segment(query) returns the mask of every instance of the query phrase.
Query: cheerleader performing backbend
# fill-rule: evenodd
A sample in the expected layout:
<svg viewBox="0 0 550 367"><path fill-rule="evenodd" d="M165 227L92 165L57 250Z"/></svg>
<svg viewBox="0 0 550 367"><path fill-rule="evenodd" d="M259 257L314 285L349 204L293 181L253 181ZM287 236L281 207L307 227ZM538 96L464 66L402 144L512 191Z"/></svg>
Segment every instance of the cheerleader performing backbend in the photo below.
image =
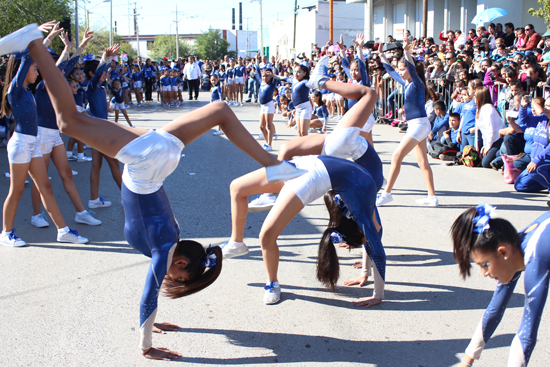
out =
<svg viewBox="0 0 550 367"><path fill-rule="evenodd" d="M542 215L518 233L511 223L504 219L495 218L495 208L487 204L482 204L465 211L456 219L451 229L454 258L458 263L462 277L470 276L471 258L481 269L482 275L491 277L498 282L491 301L477 327L460 365L471 367L474 361L479 358L483 349L500 322L520 277L524 271L525 306L519 329L512 342L507 367L526 367L536 344L538 330L548 293L550 270L550 211Z"/></svg>
<svg viewBox="0 0 550 367"><path fill-rule="evenodd" d="M237 146L265 167L264 174L273 183L295 178L306 172L287 162L281 162L261 148L228 107L222 102L213 103L176 119L162 128L154 131L123 126L101 119L78 113L69 86L53 62L50 55L42 43L42 32L33 24L0 39L0 55L19 51L28 45L29 53L38 65L45 80L47 89L57 116L59 129L64 133L84 142L107 156L114 157L125 164L123 176L122 197L125 214L125 235L130 245L151 259L141 303L140 312L141 349L145 357L156 359L170 359L180 357L179 353L152 346L152 332L155 326L159 329L171 330L177 326L169 324L154 324L157 308L158 293L162 288L169 297L176 298L198 292L214 282L222 268L222 253L219 247L204 249L202 245L193 241L179 240L179 229L163 187L163 181L177 168L182 149L215 126L220 125L230 140ZM114 56L115 45L104 52L108 56Z"/></svg>

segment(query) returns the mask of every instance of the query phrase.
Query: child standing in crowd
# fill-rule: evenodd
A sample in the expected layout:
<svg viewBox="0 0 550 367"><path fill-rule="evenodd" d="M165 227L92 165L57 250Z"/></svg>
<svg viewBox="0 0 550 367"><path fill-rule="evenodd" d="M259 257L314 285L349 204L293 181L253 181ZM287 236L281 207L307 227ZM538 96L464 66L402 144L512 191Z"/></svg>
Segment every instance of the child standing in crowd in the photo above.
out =
<svg viewBox="0 0 550 367"><path fill-rule="evenodd" d="M141 106L141 102L143 99L142 87L143 85L143 74L140 70L140 68L138 65L134 65L133 68L132 79L133 87L137 102L137 106L139 107ZM125 117L129 122L129 120L126 113L124 112Z"/></svg>
<svg viewBox="0 0 550 367"><path fill-rule="evenodd" d="M119 117L119 111L123 114L129 126L133 127L125 107L124 98L124 93L126 89L122 88L120 78L113 81L111 85L108 85L111 92L111 94L114 99L113 107L115 112L115 122L118 123ZM141 106L141 103L138 103L138 106Z"/></svg>

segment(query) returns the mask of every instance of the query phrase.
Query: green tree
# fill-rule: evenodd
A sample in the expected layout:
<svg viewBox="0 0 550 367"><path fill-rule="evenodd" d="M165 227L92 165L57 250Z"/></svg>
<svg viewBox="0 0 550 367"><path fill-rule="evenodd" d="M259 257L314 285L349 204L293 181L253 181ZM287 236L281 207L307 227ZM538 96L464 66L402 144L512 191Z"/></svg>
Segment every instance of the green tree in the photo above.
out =
<svg viewBox="0 0 550 367"><path fill-rule="evenodd" d="M62 21L66 18L72 16L74 0L0 0L0 36L6 35L30 23L36 23L41 24L53 20ZM56 38L52 43L50 47L59 53L63 49L63 45L60 40Z"/></svg>
<svg viewBox="0 0 550 367"><path fill-rule="evenodd" d="M92 29L94 32L94 37L88 44L85 50L84 49L84 54L92 54L97 56L101 56L103 52L106 48L110 46L110 35L108 29L103 28L101 29ZM119 53L122 54L127 54L130 61L135 59L137 56L137 51L128 43L122 41L122 37L117 34L113 34L113 42L120 44L121 47ZM82 40L84 33L85 29L84 25L79 28L80 40Z"/></svg>
<svg viewBox="0 0 550 367"><path fill-rule="evenodd" d="M210 29L198 37L195 43L195 52L198 57L212 60L213 59L222 57L226 54L228 54L229 42L223 38L221 32L218 30Z"/></svg>
<svg viewBox="0 0 550 367"><path fill-rule="evenodd" d="M161 35L156 37L154 43L153 47L149 50L149 54L152 59L159 60L166 57L170 59L176 59L176 39L175 35ZM193 49L191 45L185 40L179 40L178 44L179 48L179 57L186 57L193 53Z"/></svg>
<svg viewBox="0 0 550 367"><path fill-rule="evenodd" d="M538 17L544 20L545 23L547 23L547 30L550 29L550 0L538 0L538 3L542 5L541 6L538 10L533 9L535 8L530 8L528 11L529 14L533 16Z"/></svg>

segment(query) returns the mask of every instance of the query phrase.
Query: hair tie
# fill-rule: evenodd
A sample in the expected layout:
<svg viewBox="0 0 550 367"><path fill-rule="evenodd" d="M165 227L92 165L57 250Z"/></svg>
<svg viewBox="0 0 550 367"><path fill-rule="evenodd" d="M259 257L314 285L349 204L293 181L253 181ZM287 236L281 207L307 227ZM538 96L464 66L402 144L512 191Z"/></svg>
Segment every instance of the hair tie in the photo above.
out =
<svg viewBox="0 0 550 367"><path fill-rule="evenodd" d="M473 231L480 234L491 227L489 225L489 220L495 217L496 213L496 208L487 203L483 203L475 207L477 214L478 214L472 221L475 225Z"/></svg>
<svg viewBox="0 0 550 367"><path fill-rule="evenodd" d="M299 66L300 65L305 67L308 68L310 67L310 65L307 61L303 60L299 62Z"/></svg>
<svg viewBox="0 0 550 367"><path fill-rule="evenodd" d="M345 243L344 238L343 240L343 235L337 231L333 231L330 236L330 238L333 244L341 244Z"/></svg>
<svg viewBox="0 0 550 367"><path fill-rule="evenodd" d="M212 268L217 265L217 257L215 253L210 253L206 252L206 258L202 263L202 265L205 269ZM211 247L211 243L208 248L207 250Z"/></svg>
<svg viewBox="0 0 550 367"><path fill-rule="evenodd" d="M352 214L349 210L339 194L337 194L334 196L334 200L339 207L345 217L349 219L353 219L353 215Z"/></svg>

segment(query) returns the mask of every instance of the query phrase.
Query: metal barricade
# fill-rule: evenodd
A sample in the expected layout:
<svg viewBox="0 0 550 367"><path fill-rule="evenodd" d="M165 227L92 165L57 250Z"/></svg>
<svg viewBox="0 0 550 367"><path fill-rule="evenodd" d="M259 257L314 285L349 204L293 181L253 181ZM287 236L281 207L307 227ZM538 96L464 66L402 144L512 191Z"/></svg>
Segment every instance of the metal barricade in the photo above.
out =
<svg viewBox="0 0 550 367"><path fill-rule="evenodd" d="M399 122L405 121L404 108L404 88L398 83L391 78L386 78L375 75L371 76L372 85L377 93L377 102L374 111L374 115L378 122L391 123L392 121L399 120Z"/></svg>

